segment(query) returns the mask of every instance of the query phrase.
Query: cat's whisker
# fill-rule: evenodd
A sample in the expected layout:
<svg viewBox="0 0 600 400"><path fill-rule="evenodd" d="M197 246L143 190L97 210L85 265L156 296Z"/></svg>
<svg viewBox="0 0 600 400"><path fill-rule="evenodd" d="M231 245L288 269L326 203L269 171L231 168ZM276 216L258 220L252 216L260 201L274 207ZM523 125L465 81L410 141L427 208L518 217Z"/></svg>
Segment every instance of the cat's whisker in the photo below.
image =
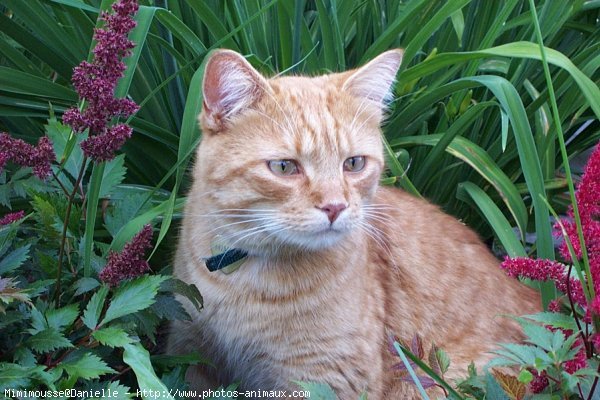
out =
<svg viewBox="0 0 600 400"><path fill-rule="evenodd" d="M244 212L248 213L259 212L263 212L276 213L277 211L273 209L252 209L248 208L244 209L240 208L224 208L226 209L221 209L213 211L209 214L217 214L225 212Z"/></svg>
<svg viewBox="0 0 600 400"><path fill-rule="evenodd" d="M392 228L393 226L392 224L391 226L389 220L383 217L371 214L365 213L365 220L371 220L376 221L388 227L388 228Z"/></svg>
<svg viewBox="0 0 600 400"><path fill-rule="evenodd" d="M225 241L230 241L238 236L242 236L238 238L232 243L228 245L231 248L235 248L236 244L243 240L263 232L268 232L270 228L281 226L277 223L272 221L272 223L255 227L237 232L224 238Z"/></svg>
<svg viewBox="0 0 600 400"><path fill-rule="evenodd" d="M275 214L240 214L190 214L192 213L188 214L187 215L195 217L214 218L243 218L264 217L273 217Z"/></svg>
<svg viewBox="0 0 600 400"><path fill-rule="evenodd" d="M226 228L242 224L245 224L255 222L266 222L270 221L270 218L252 218L254 219L249 219L230 223L218 226L219 227L214 228L207 232L208 234L213 233L219 230L222 230Z"/></svg>
<svg viewBox="0 0 600 400"><path fill-rule="evenodd" d="M368 236L376 242L381 249L385 251L394 268L398 268L394 257L390 247L385 239L385 233L376 227L368 225L361 220L358 224L359 229L360 229Z"/></svg>

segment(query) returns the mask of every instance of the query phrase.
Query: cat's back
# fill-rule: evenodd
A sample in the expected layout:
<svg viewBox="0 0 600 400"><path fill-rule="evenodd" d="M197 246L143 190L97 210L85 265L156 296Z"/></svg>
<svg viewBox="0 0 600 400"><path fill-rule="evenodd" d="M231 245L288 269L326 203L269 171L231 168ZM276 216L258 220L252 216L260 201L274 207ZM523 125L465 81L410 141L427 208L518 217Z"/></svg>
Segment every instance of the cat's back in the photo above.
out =
<svg viewBox="0 0 600 400"><path fill-rule="evenodd" d="M539 295L533 290L513 279L507 277L499 267L499 262L472 230L459 221L444 213L435 205L395 188L380 187L372 204L378 211L370 217L374 230L370 237L370 261L385 292L388 318L386 324L394 334L408 340L414 335L431 338L435 343L447 349L455 363L464 367L472 360L490 358L483 352L493 349L496 343L519 339L520 334L514 323L504 315L520 315L539 311Z"/></svg>

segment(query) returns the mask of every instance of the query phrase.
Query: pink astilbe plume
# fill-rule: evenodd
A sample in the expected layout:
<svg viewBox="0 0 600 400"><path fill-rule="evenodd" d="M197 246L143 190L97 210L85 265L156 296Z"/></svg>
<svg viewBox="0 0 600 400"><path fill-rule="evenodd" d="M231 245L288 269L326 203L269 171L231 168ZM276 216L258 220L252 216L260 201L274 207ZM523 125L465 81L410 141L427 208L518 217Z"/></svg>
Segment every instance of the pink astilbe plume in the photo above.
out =
<svg viewBox="0 0 600 400"><path fill-rule="evenodd" d="M539 281L553 281L558 290L568 295L567 284L567 271L566 266L556 261L541 259L534 259L523 257L516 257L514 258L506 257L500 266L509 276L517 278L527 278ZM573 278L569 278L570 293L574 302L582 306L586 306L586 299L580 282Z"/></svg>
<svg viewBox="0 0 600 400"><path fill-rule="evenodd" d="M21 219L25 216L25 214L23 210L7 214L0 218L0 226L8 225Z"/></svg>
<svg viewBox="0 0 600 400"><path fill-rule="evenodd" d="M117 286L122 280L134 278L143 274L149 270L149 265L145 258L145 251L152 247L151 241L153 232L151 225L145 225L140 232L135 235L130 242L126 244L121 252L110 252L107 263L100 273L99 276L102 281L107 283L111 286Z"/></svg>
<svg viewBox="0 0 600 400"><path fill-rule="evenodd" d="M6 133L0 133L0 172L9 160L23 167L32 167L33 173L41 179L47 178L51 173L51 164L55 159L55 155L49 138L45 136L39 139L36 147L23 141L12 137Z"/></svg>
<svg viewBox="0 0 600 400"><path fill-rule="evenodd" d="M118 99L114 97L115 88L126 67L122 60L130 54L134 44L127 37L128 33L137 25L132 16L138 11L138 4L136 0L119 0L112 6L113 14L103 13L101 18L105 21L104 27L95 31L94 38L97 42L93 51L94 57L92 62L83 61L74 71L72 78L72 82L80 97L86 101L86 107L84 111L72 107L63 114L63 121L72 127L74 131L79 132L89 129L89 138L83 141L81 146L85 155L97 161L105 161L114 158L115 153L131 135L132 129L123 124L112 127L107 126L114 117L127 117L136 112L139 108L136 103L128 99Z"/></svg>
<svg viewBox="0 0 600 400"><path fill-rule="evenodd" d="M586 249L589 257L590 267L595 285L596 293L600 287L600 145L598 145L592 153L586 165L583 176L577 187L576 197ZM562 219L562 224L578 258L582 257L581 245L579 239L572 206L570 206L567 212L568 218ZM566 241L559 248L561 256L566 260L572 261ZM560 227L557 223L556 229L560 231Z"/></svg>

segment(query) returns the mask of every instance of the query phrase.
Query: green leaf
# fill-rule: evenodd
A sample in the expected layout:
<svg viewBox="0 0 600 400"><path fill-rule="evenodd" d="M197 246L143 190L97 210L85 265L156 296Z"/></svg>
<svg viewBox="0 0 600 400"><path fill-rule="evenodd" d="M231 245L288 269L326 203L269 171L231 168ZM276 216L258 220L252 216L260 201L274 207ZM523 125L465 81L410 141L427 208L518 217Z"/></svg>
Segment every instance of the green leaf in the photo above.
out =
<svg viewBox="0 0 600 400"><path fill-rule="evenodd" d="M77 96L75 92L49 80L27 73L2 66L0 66L0 86L4 91L32 96L38 96L67 101L69 103L73 103L77 100Z"/></svg>
<svg viewBox="0 0 600 400"><path fill-rule="evenodd" d="M174 296L169 294L158 294L155 299L155 303L150 307L151 312L155 313L159 319L166 319L171 321L176 320L184 320L188 321L191 320L191 317L178 300L176 300Z"/></svg>
<svg viewBox="0 0 600 400"><path fill-rule="evenodd" d="M68 348L73 347L70 341L54 328L49 328L44 330L43 330L27 339L27 344L35 351L39 353L44 353L58 349L63 348Z"/></svg>
<svg viewBox="0 0 600 400"><path fill-rule="evenodd" d="M112 192L123 180L127 170L124 165L125 154L121 154L104 164L104 169L99 192L99 198L104 198L109 197Z"/></svg>
<svg viewBox="0 0 600 400"><path fill-rule="evenodd" d="M22 387L29 387L32 376L32 368L26 367L17 364L1 362L0 365L0 390L3 391L10 388L14 389Z"/></svg>
<svg viewBox="0 0 600 400"><path fill-rule="evenodd" d="M108 373L117 372L111 368L100 358L96 355L88 352L82 355L79 359L75 361L63 362L59 364L69 375L73 379L81 378L86 379L94 379Z"/></svg>
<svg viewBox="0 0 600 400"><path fill-rule="evenodd" d="M441 348L437 348L435 352L435 356L439 366L440 366L441 372L443 375L447 372L450 365L450 359L446 352L442 349Z"/></svg>
<svg viewBox="0 0 600 400"><path fill-rule="evenodd" d="M88 303L83 315L82 321L88 328L94 330L98 326L98 322L104 307L104 303L109 290L108 286L103 285L92 297Z"/></svg>
<svg viewBox="0 0 600 400"><path fill-rule="evenodd" d="M510 400L498 382L494 379L492 375L488 373L486 376L486 400Z"/></svg>
<svg viewBox="0 0 600 400"><path fill-rule="evenodd" d="M296 384L301 387L304 391L308 391L310 394L310 399L315 400L337 400L338 398L334 391L328 384L324 383L293 381Z"/></svg>
<svg viewBox="0 0 600 400"><path fill-rule="evenodd" d="M147 211L151 207L151 203L144 201L148 198L146 194L138 193L140 194L133 194L125 197L121 200L113 202L106 212L104 218L106 230L107 229L113 238L115 237L121 229L130 221L140 214Z"/></svg>
<svg viewBox="0 0 600 400"><path fill-rule="evenodd" d="M5 274L20 267L24 261L26 261L29 257L29 251L30 245L26 243L26 245L18 248L9 253L0 260L0 275Z"/></svg>
<svg viewBox="0 0 600 400"><path fill-rule="evenodd" d="M153 304L160 284L168 278L165 276L154 275L152 276L146 275L134 280L126 282L118 287L114 295L106 312L105 316L100 325L104 325L111 321L126 315L131 314L144 309Z"/></svg>
<svg viewBox="0 0 600 400"><path fill-rule="evenodd" d="M526 315L521 318L529 319L541 323L545 325L549 325L555 328L566 329L574 331L577 331L577 326L575 321L573 317L564 314L551 312L541 312L539 313Z"/></svg>
<svg viewBox="0 0 600 400"><path fill-rule="evenodd" d="M83 152L80 146L81 142L87 137L87 134L74 134L69 126L63 124L53 117L49 119L45 129L47 136L51 139L57 160L73 178L77 177L84 158ZM60 181L68 187L72 188L71 182L66 179Z"/></svg>
<svg viewBox="0 0 600 400"><path fill-rule="evenodd" d="M553 344L554 333L558 333L562 338L561 344L564 340L564 334L560 331L553 332L545 327L535 324L522 322L521 324L523 331L529 338L525 340L530 343L540 347L547 351L554 351Z"/></svg>
<svg viewBox="0 0 600 400"><path fill-rule="evenodd" d="M92 336L102 344L112 347L122 347L127 344L132 343L132 339L128 335L123 329L115 327L106 327L93 332Z"/></svg>
<svg viewBox="0 0 600 400"><path fill-rule="evenodd" d="M106 392L108 393L115 394L115 397L108 400L128 400L134 398L135 392L128 387L123 385L118 381L113 381L108 384ZM106 397L102 397L101 400L107 400Z"/></svg>
<svg viewBox="0 0 600 400"><path fill-rule="evenodd" d="M77 303L57 309L51 309L47 310L45 314L48 325L51 328L53 328L60 332L63 331L64 328L69 326L75 321L79 314L79 307Z"/></svg>
<svg viewBox="0 0 600 400"><path fill-rule="evenodd" d="M522 369L519 374L518 377L519 382L526 384L530 383L533 379L534 378L532 373L526 369Z"/></svg>
<svg viewBox="0 0 600 400"><path fill-rule="evenodd" d="M463 200L467 196L472 199L479 209L482 215L486 218L508 255L512 257L522 256L523 258L527 254L523 245L518 239L509 222L499 208L487 194L479 187L471 182L464 182L458 185L457 198Z"/></svg>
<svg viewBox="0 0 600 400"><path fill-rule="evenodd" d="M86 277L81 278L74 283L73 287L76 289L74 295L78 296L84 293L86 293L100 286L100 282L94 278Z"/></svg>
<svg viewBox="0 0 600 400"><path fill-rule="evenodd" d="M176 278L172 278L165 281L161 284L161 291L165 291L178 294L188 299L196 309L199 313L203 306L203 299L199 290L197 286L193 284L189 284L180 280Z"/></svg>
<svg viewBox="0 0 600 400"><path fill-rule="evenodd" d="M99 163L94 163L91 176L88 187L87 194L86 221L84 237L83 267L84 273L84 277L90 277L91 273L91 262L93 253L95 224L102 181L104 174L105 165L104 161Z"/></svg>
<svg viewBox="0 0 600 400"><path fill-rule="evenodd" d="M522 198L510 179L498 166L484 149L469 140L459 136L453 139L446 149L448 153L466 162L495 188L509 209L521 231L525 232L527 217L528 213ZM422 145L435 146L443 136L442 134L432 134L425 136L409 136L398 138L391 143L392 147L398 147L414 145Z"/></svg>
<svg viewBox="0 0 600 400"><path fill-rule="evenodd" d="M139 343L134 344L127 344L124 346L123 361L131 367L136 376L139 387L142 391L144 390L163 394L163 399L174 400L174 399L169 393L169 391L156 375L151 363L149 352Z"/></svg>

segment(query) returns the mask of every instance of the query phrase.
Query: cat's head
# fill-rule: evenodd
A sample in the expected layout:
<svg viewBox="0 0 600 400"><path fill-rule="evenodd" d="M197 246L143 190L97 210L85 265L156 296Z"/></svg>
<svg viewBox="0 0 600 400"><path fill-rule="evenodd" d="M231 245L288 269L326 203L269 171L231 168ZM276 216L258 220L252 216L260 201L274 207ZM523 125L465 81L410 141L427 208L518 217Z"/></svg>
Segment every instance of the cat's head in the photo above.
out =
<svg viewBox="0 0 600 400"><path fill-rule="evenodd" d="M315 250L330 247L352 230L368 229L367 210L374 194L384 165L380 126L386 101L390 98L391 88L402 59L402 50L392 50L382 54L361 68L347 72L314 77L279 77L267 79L255 70L241 55L229 50L214 51L206 63L203 87L203 110L199 118L204 137L199 148L195 176L196 184L189 199L209 205L200 218L207 218L214 234L219 234L229 246L257 252L288 247Z"/></svg>

